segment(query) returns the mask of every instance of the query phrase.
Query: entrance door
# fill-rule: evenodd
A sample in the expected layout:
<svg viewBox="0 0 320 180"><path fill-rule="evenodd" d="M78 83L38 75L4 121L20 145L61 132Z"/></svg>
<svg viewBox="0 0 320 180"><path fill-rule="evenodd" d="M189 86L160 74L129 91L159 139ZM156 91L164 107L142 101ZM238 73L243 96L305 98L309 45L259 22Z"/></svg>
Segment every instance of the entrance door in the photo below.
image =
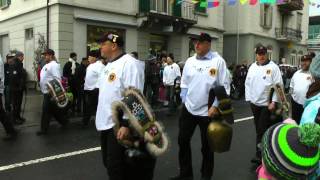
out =
<svg viewBox="0 0 320 180"><path fill-rule="evenodd" d="M4 62L5 62L5 58L7 54L8 54L10 50L9 37L8 35L2 35L4 36L0 36L0 55L1 55Z"/></svg>
<svg viewBox="0 0 320 180"><path fill-rule="evenodd" d="M25 32L25 41L24 58L24 68L26 69L28 77L28 80L35 81L36 81L36 74L33 67L34 59L35 49L34 45L35 46L33 33L33 29L26 29Z"/></svg>

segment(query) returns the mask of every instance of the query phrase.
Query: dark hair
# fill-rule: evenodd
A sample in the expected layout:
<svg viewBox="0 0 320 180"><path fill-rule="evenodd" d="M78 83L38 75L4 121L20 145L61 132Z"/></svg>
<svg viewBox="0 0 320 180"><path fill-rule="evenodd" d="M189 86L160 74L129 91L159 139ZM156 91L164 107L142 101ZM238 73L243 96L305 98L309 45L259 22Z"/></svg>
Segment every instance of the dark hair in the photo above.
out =
<svg viewBox="0 0 320 180"><path fill-rule="evenodd" d="M89 59L87 57L83 57L82 60L83 61L85 61Z"/></svg>
<svg viewBox="0 0 320 180"><path fill-rule="evenodd" d="M174 57L173 53L169 53L168 57L170 57L174 62Z"/></svg>
<svg viewBox="0 0 320 180"><path fill-rule="evenodd" d="M163 53L160 55L160 59L165 58L167 58L167 55Z"/></svg>
<svg viewBox="0 0 320 180"><path fill-rule="evenodd" d="M137 60L138 58L138 52L135 51L130 53L133 55Z"/></svg>
<svg viewBox="0 0 320 180"><path fill-rule="evenodd" d="M71 53L70 54L70 58L73 58L77 56L78 55L74 52L73 52Z"/></svg>
<svg viewBox="0 0 320 180"><path fill-rule="evenodd" d="M99 50L93 50L89 52L88 56L94 57L97 58L101 55L98 54L100 54Z"/></svg>

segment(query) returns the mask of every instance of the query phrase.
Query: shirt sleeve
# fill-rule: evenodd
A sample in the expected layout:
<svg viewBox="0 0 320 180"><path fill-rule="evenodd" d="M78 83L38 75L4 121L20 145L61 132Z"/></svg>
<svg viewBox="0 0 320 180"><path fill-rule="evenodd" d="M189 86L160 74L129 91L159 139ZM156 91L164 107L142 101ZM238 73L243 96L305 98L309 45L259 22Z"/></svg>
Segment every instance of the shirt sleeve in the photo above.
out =
<svg viewBox="0 0 320 180"><path fill-rule="evenodd" d="M166 68L167 70L166 66L163 71L163 83L165 86L166 82Z"/></svg>
<svg viewBox="0 0 320 180"><path fill-rule="evenodd" d="M54 64L56 65L49 67L51 68L51 72L54 78L61 80L60 65L58 64Z"/></svg>
<svg viewBox="0 0 320 180"><path fill-rule="evenodd" d="M181 77L181 73L180 68L176 63L175 69L176 77Z"/></svg>
<svg viewBox="0 0 320 180"><path fill-rule="evenodd" d="M188 74L189 69L189 65L188 60L187 60L184 66L182 75L180 87L183 88L184 88L188 89L189 81L190 83L190 78Z"/></svg>
<svg viewBox="0 0 320 180"><path fill-rule="evenodd" d="M124 88L133 87L137 88L138 89L142 92L143 92L144 84L144 69L139 70L138 64L137 64L134 62L129 61L124 65L123 76L123 82Z"/></svg>
<svg viewBox="0 0 320 180"><path fill-rule="evenodd" d="M276 84L280 84L280 85L283 89L283 83L280 69L276 66L274 69L274 73L272 74L273 78L271 79L273 79L273 83ZM278 102L280 101L277 95L275 94L277 93L274 93L272 98L272 102Z"/></svg>
<svg viewBox="0 0 320 180"><path fill-rule="evenodd" d="M248 71L248 72L245 82L245 101L251 101L250 94L251 79L251 68L253 67L250 67Z"/></svg>

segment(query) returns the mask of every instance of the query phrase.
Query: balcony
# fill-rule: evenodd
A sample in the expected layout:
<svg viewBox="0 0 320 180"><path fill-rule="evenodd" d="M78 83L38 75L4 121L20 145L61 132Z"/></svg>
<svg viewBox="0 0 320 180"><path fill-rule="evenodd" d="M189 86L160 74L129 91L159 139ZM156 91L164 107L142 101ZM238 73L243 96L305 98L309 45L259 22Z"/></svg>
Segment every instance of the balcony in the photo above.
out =
<svg viewBox="0 0 320 180"><path fill-rule="evenodd" d="M139 11L138 18L144 18L141 25L146 25L150 28L151 26L155 28L160 25L165 26L173 26L173 29L184 30L197 23L197 17L195 14L195 7L193 3L183 1L181 4L171 3L170 4L170 0L139 0Z"/></svg>
<svg viewBox="0 0 320 180"><path fill-rule="evenodd" d="M301 41L302 39L302 31L293 29L291 28L276 28L275 31L276 36L277 40L282 41Z"/></svg>
<svg viewBox="0 0 320 180"><path fill-rule="evenodd" d="M303 0L282 0L282 2L277 4L278 6L280 11L285 12L289 12L299 10L303 10L304 6L304 4Z"/></svg>

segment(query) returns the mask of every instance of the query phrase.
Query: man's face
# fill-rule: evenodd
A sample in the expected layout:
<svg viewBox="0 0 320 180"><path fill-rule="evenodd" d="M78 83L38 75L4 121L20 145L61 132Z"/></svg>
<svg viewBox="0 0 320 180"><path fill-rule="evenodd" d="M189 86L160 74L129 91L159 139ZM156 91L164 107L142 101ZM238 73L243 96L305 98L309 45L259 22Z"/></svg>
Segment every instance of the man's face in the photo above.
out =
<svg viewBox="0 0 320 180"><path fill-rule="evenodd" d="M110 59L112 56L113 51L116 49L116 44L114 43L109 42L111 41L106 41L102 43L101 44L101 55L103 58Z"/></svg>
<svg viewBox="0 0 320 180"><path fill-rule="evenodd" d="M89 64L91 64L95 62L96 62L96 58L91 56L89 56L88 59Z"/></svg>
<svg viewBox="0 0 320 180"><path fill-rule="evenodd" d="M77 60L77 56L74 56L72 59L76 61Z"/></svg>
<svg viewBox="0 0 320 180"><path fill-rule="evenodd" d="M19 56L18 59L22 62L24 60L24 56Z"/></svg>
<svg viewBox="0 0 320 180"><path fill-rule="evenodd" d="M211 46L211 43L207 41L196 41L195 44L195 50L198 55L202 56L206 55L209 51Z"/></svg>
<svg viewBox="0 0 320 180"><path fill-rule="evenodd" d="M51 61L52 59L52 55L48 54L46 54L44 55L45 59L45 60L47 63Z"/></svg>
<svg viewBox="0 0 320 180"><path fill-rule="evenodd" d="M301 62L301 69L304 71L308 71L311 63L311 60L304 60L302 61Z"/></svg>
<svg viewBox="0 0 320 180"><path fill-rule="evenodd" d="M171 65L173 62L173 60L169 57L167 57L166 62L167 60L167 64Z"/></svg>
<svg viewBox="0 0 320 180"><path fill-rule="evenodd" d="M262 63L266 61L267 59L267 55L264 53L258 53L256 56L257 61L260 63L261 62Z"/></svg>

